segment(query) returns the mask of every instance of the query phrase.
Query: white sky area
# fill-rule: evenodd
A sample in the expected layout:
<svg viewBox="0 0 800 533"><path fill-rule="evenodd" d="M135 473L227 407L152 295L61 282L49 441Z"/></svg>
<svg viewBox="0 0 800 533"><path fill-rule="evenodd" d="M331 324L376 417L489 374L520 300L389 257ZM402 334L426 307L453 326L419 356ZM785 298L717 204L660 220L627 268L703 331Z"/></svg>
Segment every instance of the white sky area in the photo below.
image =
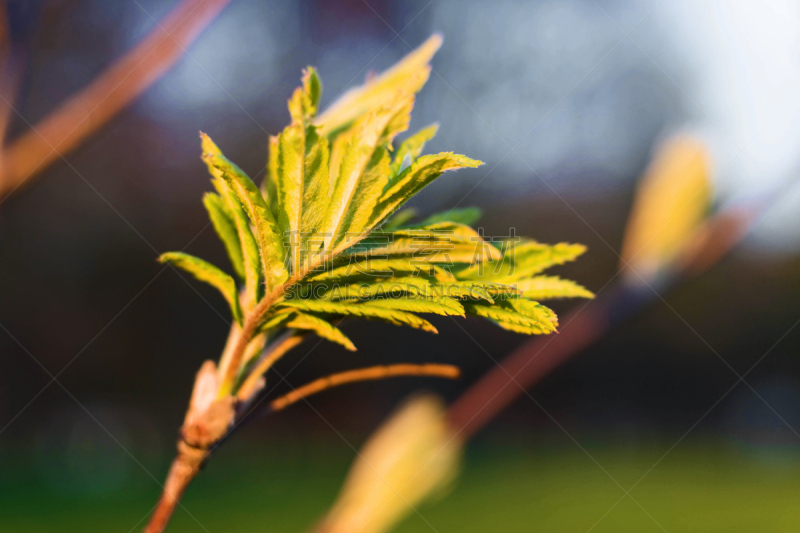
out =
<svg viewBox="0 0 800 533"><path fill-rule="evenodd" d="M792 182L800 182L800 24L800 2L784 0L754 1L748 0L673 0L662 3L660 8L676 32L675 39L681 56L687 59L697 82L689 96L696 101L700 117L698 126L711 146L716 168L715 177L722 196L734 197L748 196ZM767 243L784 248L795 248L800 242L800 191L795 187L759 225L755 235Z"/></svg>
<svg viewBox="0 0 800 533"><path fill-rule="evenodd" d="M415 111L412 130L435 121L441 124L440 134L431 145L431 150L455 150L498 166L474 191L483 204L543 193L542 176L564 193L578 195L631 185L627 180L641 171L654 140L666 132L685 129L702 135L712 151L719 202L744 199L772 191L800 176L800 2L787 0L646 0L634 2L606 0L564 0L523 3L510 0L437 0L416 20L413 8L406 13L413 30L403 34L413 46L435 30L445 35L445 44L433 63L436 70ZM303 64L289 66L280 61L305 35L299 10L285 5L278 9L251 2L232 6L191 49L192 59L183 61L145 97L144 111L157 120L167 114L229 103L231 97L251 112L277 112L263 103L266 94L273 98L281 75L298 76ZM363 81L364 67L384 69L409 49L387 29L386 37L346 26L339 36L308 51L325 81L324 103L348 86ZM757 241L779 251L800 248L800 190L784 192L782 201L755 229ZM433 200L440 209L462 189L459 180L450 180ZM288 93L274 104L282 107Z"/></svg>

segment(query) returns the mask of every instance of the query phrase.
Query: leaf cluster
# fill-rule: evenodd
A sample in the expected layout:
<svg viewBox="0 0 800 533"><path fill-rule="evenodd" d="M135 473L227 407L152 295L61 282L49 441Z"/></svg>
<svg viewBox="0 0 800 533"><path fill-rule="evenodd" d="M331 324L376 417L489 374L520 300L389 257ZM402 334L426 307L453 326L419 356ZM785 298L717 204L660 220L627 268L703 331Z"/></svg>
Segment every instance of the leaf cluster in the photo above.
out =
<svg viewBox="0 0 800 533"><path fill-rule="evenodd" d="M269 139L268 175L260 186L225 156L211 138L201 132L202 157L211 175L214 192L207 192L202 201L231 261L232 275L197 257L180 252L164 253L159 260L176 265L219 290L230 306L231 314L243 336L238 354L229 355L235 376L245 374L267 340L285 330L314 333L353 351L355 346L338 327L343 318L358 317L437 332L423 314L484 317L511 331L529 334L546 334L557 330L557 316L539 300L562 297L592 297L590 292L571 281L541 274L546 269L576 259L585 249L578 244L544 244L528 240L490 240L471 227L481 214L476 208L456 209L416 221L414 211L400 208L446 171L479 167L482 162L449 152L423 154L425 145L436 133L437 125L428 126L398 142L397 136L408 129L415 96L430 75L429 59L440 43L434 38L382 76L346 95L323 115L317 115L323 86L314 67L307 68L287 104L292 122L281 132Z"/></svg>

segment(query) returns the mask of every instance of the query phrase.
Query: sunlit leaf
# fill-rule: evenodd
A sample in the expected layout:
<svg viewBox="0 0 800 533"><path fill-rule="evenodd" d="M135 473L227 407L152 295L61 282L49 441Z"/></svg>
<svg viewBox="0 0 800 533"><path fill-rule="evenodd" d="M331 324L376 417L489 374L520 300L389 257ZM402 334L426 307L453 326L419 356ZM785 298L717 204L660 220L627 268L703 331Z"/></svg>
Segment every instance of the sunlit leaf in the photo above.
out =
<svg viewBox="0 0 800 533"><path fill-rule="evenodd" d="M346 92L317 118L316 122L320 127L321 135L330 135L339 131L367 112L383 107L394 101L398 93L413 94L420 90L427 80L430 72L429 62L442 43L442 36L435 34L419 47L391 68L380 75L368 81L363 85Z"/></svg>
<svg viewBox="0 0 800 533"><path fill-rule="evenodd" d="M535 302L524 298L517 299L506 299L496 301L494 305L488 305L483 302L464 302L464 308L468 314L491 319L506 329L527 334L547 334L556 330L558 324L556 316L550 309Z"/></svg>
<svg viewBox="0 0 800 533"><path fill-rule="evenodd" d="M371 222L374 226L383 220L446 171L464 168L474 168L484 163L464 156L447 152L438 154L422 156L389 182L380 197Z"/></svg>
<svg viewBox="0 0 800 533"><path fill-rule="evenodd" d="M414 160L420 156L425 145L428 141L434 137L438 129L438 124L433 124L421 130L403 141L400 145L394 156L391 166L391 176L396 176L403 169L404 165L410 165Z"/></svg>
<svg viewBox="0 0 800 533"><path fill-rule="evenodd" d="M520 280L516 282L517 288L522 292L525 297L535 300L578 297L583 298L593 298L595 294L573 281L562 279L556 276L536 276L531 278Z"/></svg>
<svg viewBox="0 0 800 533"><path fill-rule="evenodd" d="M255 230L254 235L258 244L262 267L265 280L268 290L278 286L287 279L288 275L284 262L284 249L279 227L271 211L267 205L260 191L246 174L222 154L208 136L201 134L203 142L203 158L221 172L224 180L235 194L248 216Z"/></svg>
<svg viewBox="0 0 800 533"><path fill-rule="evenodd" d="M356 348L350 339L346 336L334 325L320 317L295 310L287 310L288 312L280 313L263 325L262 329L267 330L277 328L291 328L310 331L327 340L341 345L351 351L355 351Z"/></svg>
<svg viewBox="0 0 800 533"><path fill-rule="evenodd" d="M315 300L295 299L282 302L277 306L297 309L308 312L319 313L341 316L351 316L384 321L396 325L406 325L434 333L438 331L429 322L409 312L388 308L368 302L362 302L356 303L325 300Z"/></svg>
<svg viewBox="0 0 800 533"><path fill-rule="evenodd" d="M199 258L180 252L169 252L163 254L159 257L159 261L163 263L169 263L188 272L198 279L216 288L221 293L228 303L231 309L233 317L237 322L241 322L242 318L241 310L238 299L238 294L235 283L232 277L215 266Z"/></svg>
<svg viewBox="0 0 800 533"><path fill-rule="evenodd" d="M236 274L241 280L245 280L245 275L242 250L236 225L233 219L233 215L229 210L226 201L221 198L218 194L210 193L206 193L203 198L203 202L208 212L211 221L217 234L223 242L232 265Z"/></svg>

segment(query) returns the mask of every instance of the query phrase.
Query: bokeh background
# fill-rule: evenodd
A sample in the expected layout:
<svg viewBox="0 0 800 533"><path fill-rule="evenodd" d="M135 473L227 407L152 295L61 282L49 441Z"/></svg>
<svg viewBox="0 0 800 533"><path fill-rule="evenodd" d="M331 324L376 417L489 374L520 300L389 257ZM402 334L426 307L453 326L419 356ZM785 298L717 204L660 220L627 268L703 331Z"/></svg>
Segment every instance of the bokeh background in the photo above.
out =
<svg viewBox="0 0 800 533"><path fill-rule="evenodd" d="M717 206L781 190L779 199L741 246L706 273L670 292L529 390L538 405L524 396L469 443L462 477L440 502L423 506L399 527L401 531L796 531L800 522L800 329L792 329L800 316L800 192L793 188L800 156L800 8L790 1L740 2L677 0L408 1L365 0L311 1L234 0L184 54L174 68L102 130L0 203L0 531L136 531L157 499L197 368L205 359L217 357L227 333L227 310L216 293L156 264L158 253L177 249L227 264L199 199L210 185L199 154L198 129L206 132L252 176L265 168L267 139L288 121L285 102L305 65L317 65L325 86L323 104L399 59L437 30L446 38L414 113L412 130L436 121L441 127L429 150L460 152L487 162L484 167L444 176L413 202L423 214L471 204L483 208L486 234L507 235L510 228L544 242L585 242L589 253L559 273L600 291L617 271L620 246L636 184L659 140L676 131L691 131L706 142L713 159ZM332 501L355 451L392 408L413 390L428 389L452 399L525 339L483 322L469 319L464 329L439 317L439 336L372 323L349 323L345 331L360 348L355 355L328 343L306 342L278 367L294 387L332 371L383 362L434 361L458 364L466 375L454 384L411 379L357 385L326 393L277 415L256 417L219 451L185 497L186 512L178 512L171 531L305 531ZM13 43L25 65L8 138L26 131L146 35L177 2L153 0L12 0L7 4ZM583 304L564 300L553 305L561 314ZM742 384L731 367L741 374L767 353Z"/></svg>

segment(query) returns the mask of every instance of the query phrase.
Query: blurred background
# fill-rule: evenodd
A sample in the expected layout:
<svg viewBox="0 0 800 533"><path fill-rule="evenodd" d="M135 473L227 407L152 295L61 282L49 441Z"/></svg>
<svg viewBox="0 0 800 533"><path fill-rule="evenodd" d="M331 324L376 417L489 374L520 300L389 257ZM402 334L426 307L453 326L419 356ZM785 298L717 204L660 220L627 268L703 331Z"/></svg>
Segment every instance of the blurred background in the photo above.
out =
<svg viewBox="0 0 800 533"><path fill-rule="evenodd" d="M228 331L226 305L213 290L185 280L155 263L159 252L181 250L228 265L200 200L210 183L199 155L198 129L206 132L252 177L264 171L268 137L289 122L285 104L305 65L317 65L324 84L323 107L369 74L387 68L437 30L446 37L428 84L418 98L411 130L439 121L440 131L427 150L464 153L488 164L442 177L413 202L422 214L472 205L483 208L486 235L526 235L545 242L580 242L589 246L586 256L557 272L600 292L617 272L621 244L636 185L659 140L686 130L704 141L711 155L717 206L780 194L743 244L704 274L673 290L547 377L496 419L469 444L462 476L440 503L423 506L400 526L401 531L706 531L796 531L800 521L800 327L800 188L792 188L800 162L800 7L791 1L741 2L677 0L407 1L368 0L308 1L232 0L153 86L77 147L0 202L0 531L137 531L157 499L197 369L205 359L218 357ZM330 372L382 362L435 361L460 365L465 376L454 384L411 379L362 384L322 394L277 415L256 417L220 449L184 499L190 514L178 511L171 531L305 531L331 503L356 449L401 399L422 387L452 399L526 339L483 321L467 320L468 335L448 318L436 317L439 336L358 321L344 327L360 350L354 354L328 343L306 342L277 367L294 387ZM6 4L13 54L22 68L7 137L12 143L144 38L178 1L12 0ZM552 305L560 315L584 303L561 300ZM767 353L740 384L737 378ZM646 473L629 498L619 498Z"/></svg>

